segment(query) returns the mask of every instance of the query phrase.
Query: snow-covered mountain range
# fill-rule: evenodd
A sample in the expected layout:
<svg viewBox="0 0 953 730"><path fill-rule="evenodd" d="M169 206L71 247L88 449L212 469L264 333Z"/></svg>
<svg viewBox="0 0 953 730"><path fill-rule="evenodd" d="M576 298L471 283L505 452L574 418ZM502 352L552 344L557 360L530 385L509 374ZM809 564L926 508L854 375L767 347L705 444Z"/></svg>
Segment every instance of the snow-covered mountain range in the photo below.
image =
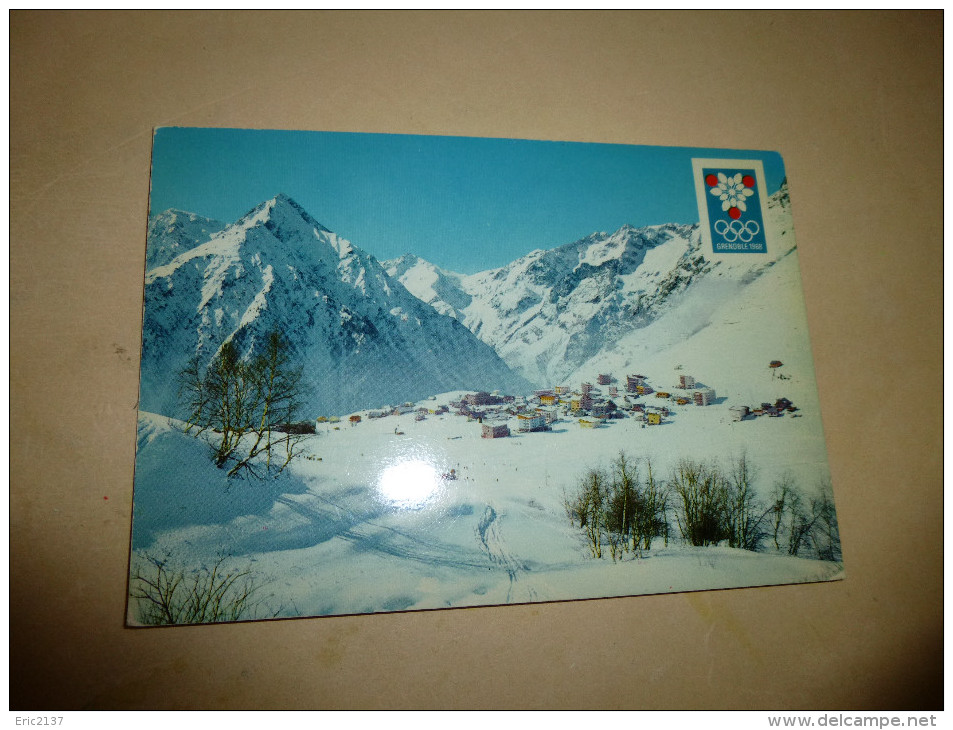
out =
<svg viewBox="0 0 953 730"><path fill-rule="evenodd" d="M446 271L411 254L384 263L389 273L435 310L456 318L531 382L548 386L595 377L595 363L622 340L638 339L637 332L693 298L688 293L704 289L709 311L732 296L794 247L786 183L770 198L767 213L781 243L768 254L717 261L704 254L698 225L667 224L640 228L625 226L612 233L601 232L550 250L536 250L500 268L469 275ZM707 324L703 317L691 324L695 331Z"/></svg>
<svg viewBox="0 0 953 730"><path fill-rule="evenodd" d="M375 258L322 226L289 197L281 195L256 207L240 220L146 272L140 409L172 416L183 416L177 393L177 376L193 356L207 363L227 339L233 341L244 355L254 352L268 332L277 328L290 340L293 359L303 366L308 395L303 404L302 417L339 414L411 400L454 389L503 389L520 394L531 386L507 367L495 352L454 319L440 314L411 294L385 271ZM155 237L149 239L150 260L161 260L168 252L168 238L158 220L179 219L188 214L173 212L156 217Z"/></svg>
<svg viewBox="0 0 953 730"><path fill-rule="evenodd" d="M778 242L766 255L714 258L704 253L698 225L675 223L597 233L550 250L536 250L503 267L470 275L448 272L412 254L382 263L321 225L284 194L262 204L231 226L172 209L150 219L140 408L181 417L175 376L195 354L208 361L229 338L250 355L267 331L278 326L289 338L312 394L305 403L308 414L337 414L409 400L455 389L485 389L521 393L533 388L591 379L610 365L633 368L632 352L651 354L707 328L711 314L795 248L786 185L770 198L766 213Z"/></svg>

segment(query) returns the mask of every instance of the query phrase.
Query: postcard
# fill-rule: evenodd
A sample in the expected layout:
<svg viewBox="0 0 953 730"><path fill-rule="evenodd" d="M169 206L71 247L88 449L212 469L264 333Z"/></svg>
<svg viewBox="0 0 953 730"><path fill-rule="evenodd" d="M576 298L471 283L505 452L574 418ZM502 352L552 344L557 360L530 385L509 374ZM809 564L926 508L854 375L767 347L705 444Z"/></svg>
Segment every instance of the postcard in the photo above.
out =
<svg viewBox="0 0 953 730"><path fill-rule="evenodd" d="M843 578L843 564L783 161L777 152L454 137L160 127L154 137L144 284L143 332L127 624L149 626L456 608L828 581Z"/></svg>

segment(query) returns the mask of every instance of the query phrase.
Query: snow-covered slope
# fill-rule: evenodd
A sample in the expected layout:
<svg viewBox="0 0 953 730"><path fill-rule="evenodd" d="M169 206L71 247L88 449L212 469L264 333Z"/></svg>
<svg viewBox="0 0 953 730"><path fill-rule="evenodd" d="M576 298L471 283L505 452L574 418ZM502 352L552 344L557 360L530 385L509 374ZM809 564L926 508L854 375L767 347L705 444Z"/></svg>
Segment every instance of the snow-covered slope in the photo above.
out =
<svg viewBox="0 0 953 730"><path fill-rule="evenodd" d="M290 341L295 360L302 365L308 392L301 417L346 413L358 409L420 398L436 392L461 388L525 391L529 385L506 366L496 353L455 320L425 305L387 274L375 258L323 227L290 198L282 195L264 203L204 243L147 272L146 279L140 410L182 416L177 397L176 377L193 355L208 363L225 340L231 339L245 356L254 353L268 331L278 328Z"/></svg>
<svg viewBox="0 0 953 730"><path fill-rule="evenodd" d="M768 255L715 259L704 256L698 225L669 224L639 228L624 226L613 233L595 233L583 239L548 251L536 250L504 267L467 276L445 271L417 257L407 256L384 264L416 296L440 312L456 317L481 339L492 346L508 364L537 385L553 385L572 378L585 363L676 307L681 294L702 286L715 303L727 300L793 248L786 184L780 190L770 199L767 214L777 232L777 244Z"/></svg>
<svg viewBox="0 0 953 730"><path fill-rule="evenodd" d="M439 312L462 321L464 317L463 311L473 302L473 296L465 290L462 275L444 270L413 254L409 253L396 259L382 263L389 275L400 280L409 291L422 301L430 305Z"/></svg>
<svg viewBox="0 0 953 730"><path fill-rule="evenodd" d="M173 209L169 209L149 218L148 241L146 256L146 270L168 263L177 256L207 241L216 233L222 230L226 224L194 214Z"/></svg>

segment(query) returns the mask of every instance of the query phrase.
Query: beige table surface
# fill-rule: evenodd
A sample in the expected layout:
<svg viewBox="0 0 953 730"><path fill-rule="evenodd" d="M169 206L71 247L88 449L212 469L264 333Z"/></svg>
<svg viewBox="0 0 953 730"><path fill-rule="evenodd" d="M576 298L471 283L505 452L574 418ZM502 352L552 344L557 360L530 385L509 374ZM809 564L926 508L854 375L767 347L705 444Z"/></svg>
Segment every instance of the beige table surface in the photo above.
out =
<svg viewBox="0 0 953 730"><path fill-rule="evenodd" d="M14 11L10 15L11 232L10 539L11 708L16 709L334 708L935 709L942 705L942 13L574 12L63 13ZM780 150L786 160L818 380L841 526L847 579L839 583L563 603L170 629L132 630L123 627L134 457L144 257L152 129L159 124L436 134Z"/></svg>

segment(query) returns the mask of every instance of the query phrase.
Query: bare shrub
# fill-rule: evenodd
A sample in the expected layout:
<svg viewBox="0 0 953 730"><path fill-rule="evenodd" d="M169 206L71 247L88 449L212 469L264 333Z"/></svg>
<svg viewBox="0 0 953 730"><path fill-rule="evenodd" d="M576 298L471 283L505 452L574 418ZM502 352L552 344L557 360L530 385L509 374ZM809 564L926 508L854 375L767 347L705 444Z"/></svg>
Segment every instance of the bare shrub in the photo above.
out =
<svg viewBox="0 0 953 730"><path fill-rule="evenodd" d="M172 565L171 556L160 558L140 552L131 580L130 595L135 600L139 619L145 625L169 625L211 623L263 617L258 615L261 604L256 597L263 587L249 570L225 570L224 566L227 556L220 556L212 566L190 571ZM269 617L277 615L275 610Z"/></svg>

